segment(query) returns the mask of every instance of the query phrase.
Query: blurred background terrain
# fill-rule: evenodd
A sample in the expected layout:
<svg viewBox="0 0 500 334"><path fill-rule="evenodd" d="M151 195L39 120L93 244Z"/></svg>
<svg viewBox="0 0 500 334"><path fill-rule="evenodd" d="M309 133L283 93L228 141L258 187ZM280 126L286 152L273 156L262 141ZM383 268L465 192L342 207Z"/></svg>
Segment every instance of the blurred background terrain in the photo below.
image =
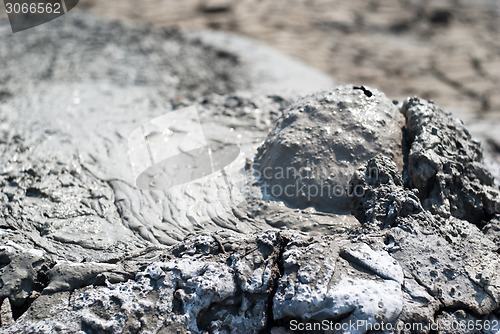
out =
<svg viewBox="0 0 500 334"><path fill-rule="evenodd" d="M477 117L500 110L500 0L359 0L351 1L329 0L193 0L180 1L168 0L118 1L85 0L80 2L79 8L88 10L98 15L134 24L148 22L162 26L178 26L185 30L218 29L231 31L252 37L330 74L342 83L366 84L379 89L392 97L403 97L415 95L436 101L439 105L453 108L458 111L473 111Z"/></svg>
<svg viewBox="0 0 500 334"><path fill-rule="evenodd" d="M213 29L229 31L248 36L262 42L333 76L338 82L368 85L385 92L389 97L399 99L414 95L433 100L440 106L450 109L467 124L472 133L483 141L487 151L497 157L500 153L500 135L495 131L500 125L500 0L355 0L351 1L329 0L146 0L139 1L125 0L119 1L81 0L77 9L132 25L149 24L164 27L178 27L186 32Z"/></svg>

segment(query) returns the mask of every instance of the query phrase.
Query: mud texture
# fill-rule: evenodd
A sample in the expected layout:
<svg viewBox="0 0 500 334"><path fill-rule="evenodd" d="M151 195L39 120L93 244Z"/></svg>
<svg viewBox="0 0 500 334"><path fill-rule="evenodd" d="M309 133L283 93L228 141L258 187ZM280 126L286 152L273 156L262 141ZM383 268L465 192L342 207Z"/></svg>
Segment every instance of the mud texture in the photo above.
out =
<svg viewBox="0 0 500 334"><path fill-rule="evenodd" d="M257 160L255 166L269 196L284 200L293 206L302 207L314 206L320 210L341 213L350 213L350 203L347 192L347 186L354 171L376 155L380 154L394 159L402 170L403 161L401 151L403 121L398 109L384 94L370 88L346 86L328 92L318 93L301 99L288 108L278 121L257 153Z"/></svg>
<svg viewBox="0 0 500 334"><path fill-rule="evenodd" d="M397 106L373 88L346 86L337 88L319 87L320 92L302 97L312 85L294 83L294 92L284 93L290 85L279 85L279 75L273 75L277 92L262 93L252 89L251 58L179 33L148 28L134 29L75 14L15 38L7 36L1 54L9 62L1 80L7 93L0 103L0 325L4 333L288 333L292 320L315 323L325 320L340 324L364 322L350 333L366 333L373 324L423 324L422 333L455 333L450 329L432 330L431 323L445 325L450 321L500 321L500 262L498 189L481 158L481 149L460 122L428 101L412 98ZM199 108L201 123L216 130L222 127L233 130L242 154L228 167L210 177L164 191L140 190L134 185L127 155L127 135L147 120L194 103ZM346 158L357 168L347 182L349 212L342 215L306 202L295 204L267 196L262 180L256 177L267 148L284 134L309 142L293 147L288 156L302 158L316 154L323 159L331 159L321 138L340 143L337 152L366 153L362 159ZM329 125L345 132L329 137L324 133ZM277 156L286 155L287 146L277 145L273 150ZM369 114L385 122L385 126L361 118ZM365 152L355 144L369 142ZM332 116L341 109L344 116L338 119ZM311 185L321 185L321 180L310 179ZM34 66L37 58L44 70ZM322 74L316 82L327 82ZM83 69L71 70L81 62Z"/></svg>
<svg viewBox="0 0 500 334"><path fill-rule="evenodd" d="M446 217L450 215L478 224L491 219L497 212L500 205L499 193L490 187L494 184L494 178L482 163L482 152L479 142L472 140L471 135L461 122L439 108L435 104L415 98L406 101L402 107L402 111L406 118L409 150L408 159L408 186L417 189L420 197L425 208L435 214L440 214Z"/></svg>

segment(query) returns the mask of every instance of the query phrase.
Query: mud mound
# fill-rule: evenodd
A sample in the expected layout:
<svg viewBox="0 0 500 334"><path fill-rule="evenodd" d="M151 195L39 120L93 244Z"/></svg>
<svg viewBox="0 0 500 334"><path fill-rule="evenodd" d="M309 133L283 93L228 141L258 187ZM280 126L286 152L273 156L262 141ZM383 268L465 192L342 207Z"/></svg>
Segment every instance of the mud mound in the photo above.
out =
<svg viewBox="0 0 500 334"><path fill-rule="evenodd" d="M401 148L403 119L397 107L383 94L370 88L345 86L332 91L318 93L301 99L287 109L278 121L264 143L259 149L255 165L259 177L265 186L264 191L270 196L284 200L293 206L302 207L313 206L324 211L346 213L350 211L347 186L354 171L376 155L381 154L395 160L402 171L402 152Z"/></svg>

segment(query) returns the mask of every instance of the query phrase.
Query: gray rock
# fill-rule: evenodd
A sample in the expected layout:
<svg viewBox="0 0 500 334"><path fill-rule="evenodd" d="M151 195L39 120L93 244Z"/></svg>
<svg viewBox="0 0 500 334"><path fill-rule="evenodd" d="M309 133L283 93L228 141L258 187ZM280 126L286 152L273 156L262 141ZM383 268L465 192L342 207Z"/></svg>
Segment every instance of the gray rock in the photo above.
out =
<svg viewBox="0 0 500 334"><path fill-rule="evenodd" d="M487 223L482 230L485 234L487 236L496 244L497 248L499 248L500 250L500 216L496 215L494 219Z"/></svg>
<svg viewBox="0 0 500 334"><path fill-rule="evenodd" d="M363 196L356 198L355 210L359 218L372 233L385 228L384 242L390 255L402 265L405 276L404 290L405 306L399 317L405 322L421 322L429 326L433 323L434 315L444 309L462 309L465 313L485 316L497 312L500 300L496 271L499 265L498 247L473 224L453 217L445 218L423 210L419 200L413 192L403 188L401 176L397 175L396 165L386 158L378 158L368 162L367 168L361 169L353 178L351 183L362 187L365 191ZM372 174L366 171L375 169L380 172Z"/></svg>
<svg viewBox="0 0 500 334"><path fill-rule="evenodd" d="M125 281L133 276L128 273L120 270L116 264L94 263L84 263L62 262L58 262L55 266L48 271L49 283L44 289L44 293L50 293L64 291L71 291L84 286L102 283L106 281L114 283Z"/></svg>
<svg viewBox="0 0 500 334"><path fill-rule="evenodd" d="M169 250L174 258L161 260L161 256L137 273L135 279L102 287L89 287L76 290L69 298L69 305L58 305L53 301L66 296L64 292L45 294L39 297L31 309L7 331L12 333L30 330L39 333L48 333L54 331L74 331L80 328L89 332L132 332L145 326L168 331L183 330L192 332L257 333L266 329L271 321L282 322L289 317L307 320L338 319L347 315L351 321L364 320L374 323L381 320L390 321L396 318L402 308L401 281L401 267L383 251L375 251L364 244L353 244L349 242L326 237L311 241L295 234L269 232L252 237L243 238L225 234L197 236ZM350 262L339 256L339 251L345 247L344 254L355 253L356 259L367 259L374 256L385 260L360 267L357 261ZM41 321L36 308L44 303L52 303L53 312ZM323 253L328 249L337 253ZM383 276L395 276L388 280Z"/></svg>
<svg viewBox="0 0 500 334"><path fill-rule="evenodd" d="M401 174L398 173L395 163L387 157L382 156L369 160L366 166L359 169L354 173L349 185L348 193L353 202L353 213L359 221L366 225L372 225L391 226L398 223L397 221L413 213L418 213L423 211L418 198L415 193L408 189L404 189Z"/></svg>
<svg viewBox="0 0 500 334"><path fill-rule="evenodd" d="M478 317L467 313L462 310L455 311L449 310L451 311L444 311L438 315L436 323L442 328L447 328L442 333L451 334L463 334L470 333L475 331L487 334L498 333L498 328L499 318L493 315L491 315L483 319L479 318Z"/></svg>
<svg viewBox="0 0 500 334"><path fill-rule="evenodd" d="M0 307L0 328L4 329L8 328L14 324L14 322L10 300L7 298L5 298L2 303Z"/></svg>
<svg viewBox="0 0 500 334"><path fill-rule="evenodd" d="M55 331L75 331L82 329L87 332L134 332L143 328L161 332L173 332L177 331L197 333L209 331L241 333L245 332L256 333L265 328L268 322L270 297L278 276L278 262L280 254L280 236L274 232L247 238L236 237L226 234L216 235L201 235L170 249L169 253L173 255L172 259L159 257L149 263L137 273L135 279L102 287L89 287L77 290L69 298L69 307L52 304L52 308L58 308L58 314L51 314L42 321L34 321L37 311L33 314L28 313L9 329L10 332L22 332L29 329L39 333L47 333ZM36 303L41 303L56 299L64 293L42 295Z"/></svg>
<svg viewBox="0 0 500 334"><path fill-rule="evenodd" d="M306 322L316 321L320 322L326 320L348 324L363 321L367 326L381 321L388 322L394 321L401 312L403 305L403 298L401 289L402 279L402 269L396 261L383 251L375 251L365 244L355 244L341 240L324 238L318 239L295 239L287 243L282 257L284 272L273 300L273 309L274 319L282 321L296 319ZM355 333L364 333L366 328L360 328Z"/></svg>
<svg viewBox="0 0 500 334"><path fill-rule="evenodd" d="M18 309L22 309L24 305L30 302L38 296L45 286L47 282L48 271L54 264L50 259L45 252L39 249L26 249L12 242L6 244L0 247L0 298L2 301L7 298L10 300L10 305Z"/></svg>

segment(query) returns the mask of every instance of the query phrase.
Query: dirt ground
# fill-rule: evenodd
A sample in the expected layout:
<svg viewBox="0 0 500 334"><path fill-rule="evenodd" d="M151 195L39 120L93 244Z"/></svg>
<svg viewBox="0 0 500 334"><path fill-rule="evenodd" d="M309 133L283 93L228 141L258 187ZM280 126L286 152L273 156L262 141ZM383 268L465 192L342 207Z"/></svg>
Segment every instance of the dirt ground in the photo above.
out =
<svg viewBox="0 0 500 334"><path fill-rule="evenodd" d="M351 1L329 0L183 0L147 0L139 1L123 0L119 2L96 0L87 0L80 3L79 7L101 15L122 21L136 23L150 22L162 26L177 26L189 31L209 28L234 31L257 39L334 76L339 82L372 85L392 97L402 97L416 95L434 100L440 105L473 114L478 118L500 111L500 4L500 0L431 0L357 0Z"/></svg>

